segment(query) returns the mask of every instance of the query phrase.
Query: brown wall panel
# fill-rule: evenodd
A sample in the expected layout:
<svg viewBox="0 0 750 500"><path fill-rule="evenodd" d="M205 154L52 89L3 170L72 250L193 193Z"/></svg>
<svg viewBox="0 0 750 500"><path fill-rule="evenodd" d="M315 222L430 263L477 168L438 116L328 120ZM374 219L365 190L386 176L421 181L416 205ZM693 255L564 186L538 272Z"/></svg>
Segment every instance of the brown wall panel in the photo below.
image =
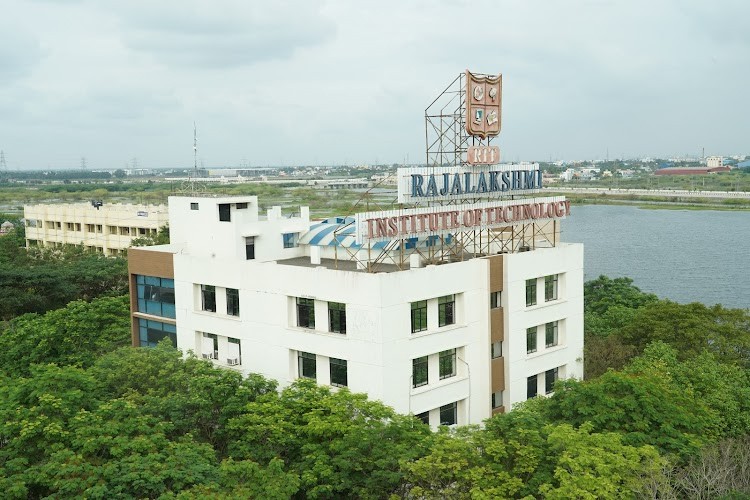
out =
<svg viewBox="0 0 750 500"><path fill-rule="evenodd" d="M503 255L496 255L494 256L488 257L490 270L490 284L489 282L490 292L503 291Z"/></svg>
<svg viewBox="0 0 750 500"><path fill-rule="evenodd" d="M499 406L501 407L495 408L492 410L492 414L493 416L499 413L505 413L505 407L503 406Z"/></svg>
<svg viewBox="0 0 750 500"><path fill-rule="evenodd" d="M128 248L128 268L130 274L136 274L166 278L174 278L173 254L170 252L165 252L153 251L135 248Z"/></svg>
<svg viewBox="0 0 750 500"><path fill-rule="evenodd" d="M490 322L491 342L494 343L495 342L504 341L504 308L495 308L490 310Z"/></svg>
<svg viewBox="0 0 750 500"><path fill-rule="evenodd" d="M505 390L504 365L504 357L500 357L492 359L491 366L491 381L492 393Z"/></svg>

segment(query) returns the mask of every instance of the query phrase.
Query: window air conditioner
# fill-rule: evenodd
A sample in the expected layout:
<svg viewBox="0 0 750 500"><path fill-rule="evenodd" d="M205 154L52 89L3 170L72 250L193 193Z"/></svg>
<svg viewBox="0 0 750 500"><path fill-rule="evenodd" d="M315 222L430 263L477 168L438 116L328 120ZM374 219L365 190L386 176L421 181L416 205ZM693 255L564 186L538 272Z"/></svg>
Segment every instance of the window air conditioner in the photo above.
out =
<svg viewBox="0 0 750 500"><path fill-rule="evenodd" d="M228 358L227 360L227 364L230 366L235 366L240 364L240 362L239 358Z"/></svg>

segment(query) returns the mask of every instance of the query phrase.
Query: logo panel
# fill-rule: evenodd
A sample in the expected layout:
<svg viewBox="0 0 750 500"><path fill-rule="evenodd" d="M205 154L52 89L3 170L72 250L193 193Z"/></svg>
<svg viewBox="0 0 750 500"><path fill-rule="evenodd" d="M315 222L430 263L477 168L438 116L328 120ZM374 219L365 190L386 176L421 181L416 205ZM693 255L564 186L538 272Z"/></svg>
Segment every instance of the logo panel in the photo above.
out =
<svg viewBox="0 0 750 500"><path fill-rule="evenodd" d="M491 76L487 75L476 75L466 70L466 115L465 120L467 132L471 135L485 138L498 135L501 128L501 111L502 75Z"/></svg>

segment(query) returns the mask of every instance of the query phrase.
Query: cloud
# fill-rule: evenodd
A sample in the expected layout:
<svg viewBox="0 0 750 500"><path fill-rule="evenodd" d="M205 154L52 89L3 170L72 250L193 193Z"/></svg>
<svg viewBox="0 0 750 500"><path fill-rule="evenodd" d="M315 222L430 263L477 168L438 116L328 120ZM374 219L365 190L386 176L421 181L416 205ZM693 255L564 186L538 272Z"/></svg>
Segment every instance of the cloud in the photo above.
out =
<svg viewBox="0 0 750 500"><path fill-rule="evenodd" d="M222 2L186 1L154 1L117 3L112 13L119 17L123 25L123 42L129 48L151 55L159 62L168 66L219 68L241 67L264 61L286 59L300 48L320 45L335 36L335 25L321 14L321 4L317 1L283 2L249 2L234 0Z"/></svg>
<svg viewBox="0 0 750 500"><path fill-rule="evenodd" d="M45 55L37 38L29 32L20 29L7 22L0 22L0 85L5 85L29 75Z"/></svg>

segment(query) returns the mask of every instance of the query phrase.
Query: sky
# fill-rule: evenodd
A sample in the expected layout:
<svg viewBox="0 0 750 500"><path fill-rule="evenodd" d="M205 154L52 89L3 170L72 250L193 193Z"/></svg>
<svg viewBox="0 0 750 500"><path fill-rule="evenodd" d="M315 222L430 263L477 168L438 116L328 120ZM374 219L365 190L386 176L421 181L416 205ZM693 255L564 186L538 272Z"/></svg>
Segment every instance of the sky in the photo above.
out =
<svg viewBox="0 0 750 500"><path fill-rule="evenodd" d="M188 167L193 166L193 122L197 126L199 162L206 167L419 163L425 161L425 108L463 71L503 75L503 129L496 142L505 161L690 156L750 154L750 28L750 3L746 0L483 0L468 1L244 0L0 0L0 145L9 169L79 168L83 157L89 169Z"/></svg>

